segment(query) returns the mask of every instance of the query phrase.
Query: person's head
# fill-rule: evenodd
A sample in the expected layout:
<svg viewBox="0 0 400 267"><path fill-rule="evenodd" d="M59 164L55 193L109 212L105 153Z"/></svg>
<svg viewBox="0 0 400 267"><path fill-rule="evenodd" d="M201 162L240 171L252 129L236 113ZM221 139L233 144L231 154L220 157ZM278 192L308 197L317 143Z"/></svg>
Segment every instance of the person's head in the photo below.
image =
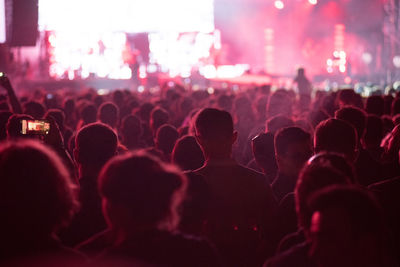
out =
<svg viewBox="0 0 400 267"><path fill-rule="evenodd" d="M232 116L226 111L210 108L205 108L198 112L198 113L195 117L195 130L196 138L204 153L206 159L212 157L225 158L231 156L232 146L237 138L237 134L234 130Z"/></svg>
<svg viewBox="0 0 400 267"><path fill-rule="evenodd" d="M335 112L335 117L336 119L340 119L347 122L353 126L356 129L358 138L360 139L363 137L365 128L366 118L366 114L362 109L354 107L347 106L340 109Z"/></svg>
<svg viewBox="0 0 400 267"><path fill-rule="evenodd" d="M119 156L115 157L106 164L99 175L99 189L103 202L103 212L110 227L116 231L124 233L123 239L127 235L132 234L136 231L142 231L146 229L158 229L175 230L179 222L178 208L182 202L186 191L187 179L182 173L176 170L173 166L164 164L159 160L141 151L137 152L132 152Z"/></svg>
<svg viewBox="0 0 400 267"><path fill-rule="evenodd" d="M119 110L117 106L113 103L109 102L107 102L100 105L97 116L99 121L110 126L112 128L116 128L117 124L118 124L119 114Z"/></svg>
<svg viewBox="0 0 400 267"><path fill-rule="evenodd" d="M286 116L282 115L278 115L269 119L266 124L266 132L268 132L274 135L277 132L282 128L294 126L294 123L292 119Z"/></svg>
<svg viewBox="0 0 400 267"><path fill-rule="evenodd" d="M291 176L295 176L297 177L300 171L304 164L312 155L312 147L311 138L310 134L306 132L302 129L298 127L288 127L282 129L276 133L274 140L275 153L277 165L280 172L286 175Z"/></svg>
<svg viewBox="0 0 400 267"><path fill-rule="evenodd" d="M133 115L128 115L122 120L121 131L122 137L125 144L128 144L130 139L131 140L137 141L140 137L142 133L142 128L140 119L137 116Z"/></svg>
<svg viewBox="0 0 400 267"><path fill-rule="evenodd" d="M308 208L307 203L310 196L317 191L328 186L338 184L354 184L355 178L354 171L352 165L342 156L340 154L324 152L316 155L310 159L301 171L299 177L295 190L296 211L299 227L303 228L308 235L312 214Z"/></svg>
<svg viewBox="0 0 400 267"><path fill-rule="evenodd" d="M304 76L305 74L305 69L303 68L298 68L297 71L297 75L300 76Z"/></svg>
<svg viewBox="0 0 400 267"><path fill-rule="evenodd" d="M84 104L82 108L80 110L80 115L84 125L91 123L96 122L96 120L97 108L92 104Z"/></svg>
<svg viewBox="0 0 400 267"><path fill-rule="evenodd" d="M59 109L49 109L46 113L44 117L45 118L47 118L49 116L53 117L59 127L60 130L63 134L65 126L64 128L65 115L63 111Z"/></svg>
<svg viewBox="0 0 400 267"><path fill-rule="evenodd" d="M362 102L360 107L359 99L359 95L352 89L343 89L338 91L336 100L340 108L341 107L348 106L348 105L357 107L362 108Z"/></svg>
<svg viewBox="0 0 400 267"><path fill-rule="evenodd" d="M87 125L80 129L75 138L74 158L81 167L91 167L96 169L100 169L109 159L115 155L117 151L118 139L116 134L111 127L105 124L101 123L93 123Z"/></svg>
<svg viewBox="0 0 400 267"><path fill-rule="evenodd" d="M23 113L31 116L36 119L42 119L45 113L45 107L41 104L38 102L34 101L30 101L24 104Z"/></svg>
<svg viewBox="0 0 400 267"><path fill-rule="evenodd" d="M165 154L170 155L176 142L179 137L179 134L177 130L174 126L167 124L165 124L160 127L157 131L155 139L155 146Z"/></svg>
<svg viewBox="0 0 400 267"><path fill-rule="evenodd" d="M13 114L13 115L9 117L6 127L7 135L7 139L22 138L32 138L32 136L30 135L26 135L22 134L22 120L35 120L32 116L24 114Z"/></svg>
<svg viewBox="0 0 400 267"><path fill-rule="evenodd" d="M329 118L329 115L322 109L317 109L310 111L308 116L308 120L312 125L315 129L320 122Z"/></svg>
<svg viewBox="0 0 400 267"><path fill-rule="evenodd" d="M374 95L375 96L370 96L367 98L366 105L366 112L369 114L373 115L382 116L384 113L384 100L382 96Z"/></svg>
<svg viewBox="0 0 400 267"><path fill-rule="evenodd" d="M353 186L338 185L325 188L313 195L309 200L308 206L313 215L312 216L310 231L310 240L311 244L310 255L316 262L320 266L326 267L335 266L393 266L388 264L388 254L387 238L381 209L372 194L366 190Z"/></svg>
<svg viewBox="0 0 400 267"><path fill-rule="evenodd" d="M356 160L357 154L357 133L353 126L346 122L342 120L336 119L328 119L321 122L317 127L314 134L314 150L316 154L323 151L335 152L343 154L352 162Z"/></svg>
<svg viewBox="0 0 400 267"><path fill-rule="evenodd" d="M178 166L183 170L195 170L203 166L204 162L204 156L202 151L194 136L187 135L178 139L173 149L171 161Z"/></svg>
<svg viewBox="0 0 400 267"><path fill-rule="evenodd" d="M61 227L66 225L72 217L78 205L73 185L70 179L69 174L58 155L48 148L36 141L32 140L18 140L18 142L13 141L9 141L0 145L0 180L1 184L0 191L0 196L1 210L3 218L0 222L0 230L3 242L21 242L21 239L31 242L41 242L49 237Z"/></svg>
<svg viewBox="0 0 400 267"><path fill-rule="evenodd" d="M366 121L365 133L363 138L362 141L363 144L366 149L371 148L375 148L379 147L383 137L383 123L380 117L379 117L375 115L368 115Z"/></svg>
<svg viewBox="0 0 400 267"><path fill-rule="evenodd" d="M160 107L157 107L153 109L150 116L150 128L154 136L156 135L157 131L162 125L167 124L169 120L169 116L168 112L164 109Z"/></svg>
<svg viewBox="0 0 400 267"><path fill-rule="evenodd" d="M274 134L267 132L269 133L261 133L252 139L252 149L254 158L258 166L262 169L265 174L276 171L277 169L275 154L274 141Z"/></svg>
<svg viewBox="0 0 400 267"><path fill-rule="evenodd" d="M292 99L287 91L281 89L276 91L271 95L270 95L267 106L267 115L268 117L272 117L278 115L283 115L289 117L291 117L292 113Z"/></svg>

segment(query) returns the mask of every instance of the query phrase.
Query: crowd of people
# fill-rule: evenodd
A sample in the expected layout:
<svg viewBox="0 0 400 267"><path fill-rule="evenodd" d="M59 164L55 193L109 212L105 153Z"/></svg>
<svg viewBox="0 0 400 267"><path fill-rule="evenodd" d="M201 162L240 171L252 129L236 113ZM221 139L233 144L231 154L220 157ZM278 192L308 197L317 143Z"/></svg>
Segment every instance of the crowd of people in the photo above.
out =
<svg viewBox="0 0 400 267"><path fill-rule="evenodd" d="M0 82L0 205L2 213L0 224L0 266L251 266L359 267L398 266L400 261L400 95L393 91L388 94L378 91L365 99L350 88L331 92L315 90L311 97L311 83L296 77L299 91L282 88L274 90L268 85L237 91L217 89L211 94L206 90L188 90L178 85L164 86L156 93L117 89L106 95L99 95L94 89L46 91L38 89L26 94L16 94L9 79L3 76ZM44 120L51 126L48 132L34 133L21 131L22 120Z"/></svg>

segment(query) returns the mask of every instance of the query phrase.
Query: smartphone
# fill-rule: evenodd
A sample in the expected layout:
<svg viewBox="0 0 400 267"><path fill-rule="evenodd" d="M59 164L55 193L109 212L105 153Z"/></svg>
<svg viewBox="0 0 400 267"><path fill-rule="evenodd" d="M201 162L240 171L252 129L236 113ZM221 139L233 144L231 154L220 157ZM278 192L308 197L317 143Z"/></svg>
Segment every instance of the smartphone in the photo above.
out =
<svg viewBox="0 0 400 267"><path fill-rule="evenodd" d="M46 135L49 133L50 129L50 122L45 120L21 120L22 128L21 133L24 134L31 134Z"/></svg>

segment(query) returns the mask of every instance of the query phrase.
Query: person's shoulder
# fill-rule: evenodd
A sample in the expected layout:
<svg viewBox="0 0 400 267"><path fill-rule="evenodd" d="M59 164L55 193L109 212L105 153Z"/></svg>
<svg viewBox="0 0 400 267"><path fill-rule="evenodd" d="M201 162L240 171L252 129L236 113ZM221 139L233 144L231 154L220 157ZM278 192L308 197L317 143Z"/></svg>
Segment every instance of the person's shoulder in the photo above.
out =
<svg viewBox="0 0 400 267"><path fill-rule="evenodd" d="M391 179L385 180L380 182L374 183L368 186L368 189L374 192L383 192L396 190L397 192L400 187L400 176Z"/></svg>

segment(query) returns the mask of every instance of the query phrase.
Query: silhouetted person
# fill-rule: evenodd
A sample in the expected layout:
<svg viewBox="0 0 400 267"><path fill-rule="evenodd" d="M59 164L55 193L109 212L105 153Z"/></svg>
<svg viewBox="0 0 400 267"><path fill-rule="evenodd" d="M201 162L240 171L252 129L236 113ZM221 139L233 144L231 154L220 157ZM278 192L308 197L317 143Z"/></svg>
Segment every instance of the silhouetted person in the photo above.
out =
<svg viewBox="0 0 400 267"><path fill-rule="evenodd" d="M97 110L97 108L92 104L85 104L81 107L80 112L80 116L81 118L77 125L76 129L78 130L84 126L88 124L96 122Z"/></svg>
<svg viewBox="0 0 400 267"><path fill-rule="evenodd" d="M102 214L101 200L97 190L98 187L97 182L98 175L101 169L109 159L116 155L118 140L114 131L107 125L100 123L93 123L87 125L80 129L75 139L74 158L79 169L79 182L80 186L79 197L81 204L81 208L79 212L70 227L63 235L63 239L66 244L74 245L89 238L90 236L103 230L107 227Z"/></svg>
<svg viewBox="0 0 400 267"><path fill-rule="evenodd" d="M365 131L364 136L361 140L364 149L378 162L380 162L383 151L383 149L380 145L383 137L383 124L381 118L375 115L368 115L366 119Z"/></svg>
<svg viewBox="0 0 400 267"><path fill-rule="evenodd" d="M171 158L171 154L177 139L179 138L179 135L176 129L176 128L171 125L166 124L158 128L155 138L155 147L163 153L163 158L168 162L170 162Z"/></svg>
<svg viewBox="0 0 400 267"><path fill-rule="evenodd" d="M353 126L356 130L358 139L357 141L358 155L355 162L355 166L359 183L366 186L372 183L379 181L381 178L381 167L380 163L373 159L371 155L363 148L361 144L361 140L364 136L366 120L366 113L361 109L354 107L347 106L340 109L335 112L335 118L340 119L347 122Z"/></svg>
<svg viewBox="0 0 400 267"><path fill-rule="evenodd" d="M142 127L140 119L136 116L132 115L127 115L122 121L120 134L122 135L122 142L127 148L131 150L136 149L143 148L144 144L141 140L142 131Z"/></svg>
<svg viewBox="0 0 400 267"><path fill-rule="evenodd" d="M304 68L298 68L297 72L297 76L295 77L294 81L297 85L298 89L298 94L299 92L300 97L306 97L311 95L312 87L312 85L305 75L305 71Z"/></svg>
<svg viewBox="0 0 400 267"><path fill-rule="evenodd" d="M118 107L114 104L110 102L107 102L100 105L97 116L98 120L99 121L110 126L111 128L115 129L118 125L119 115L119 111Z"/></svg>
<svg viewBox="0 0 400 267"><path fill-rule="evenodd" d="M254 159L246 166L252 169L262 172L267 177L267 182L271 184L275 178L277 173L278 168L276 162L274 144L274 137L272 133L268 132L269 133L261 133L252 139L252 148Z"/></svg>
<svg viewBox="0 0 400 267"><path fill-rule="evenodd" d="M336 119L327 119L319 124L315 130L314 137L314 150L316 154L322 151L335 152L343 154L350 162L355 162L357 155L357 135L356 131L353 126L346 122L342 120Z"/></svg>
<svg viewBox="0 0 400 267"><path fill-rule="evenodd" d="M260 264L266 253L270 252L274 245L274 221L276 204L273 194L263 175L238 164L231 158L232 147L238 134L234 131L232 117L228 112L211 108L207 108L200 111L195 118L195 126L196 138L203 151L206 161L203 167L194 172L204 177L210 189L210 205L208 209L207 222L205 226L205 233L216 245L228 265L249 266Z"/></svg>
<svg viewBox="0 0 400 267"><path fill-rule="evenodd" d="M56 233L70 221L78 206L78 202L74 191L75 187L72 183L68 173L57 154L35 140L19 140L18 142L10 141L0 144L0 198L2 217L0 221L0 265L5 266L70 266L83 263L84 257L77 253L62 246L56 237Z"/></svg>
<svg viewBox="0 0 400 267"><path fill-rule="evenodd" d="M286 207L280 207L280 209L285 208L284 212L280 218L283 224L281 227L288 227L286 219L293 221L293 217L291 209L295 206L296 214L299 231L284 238L279 246L279 254L266 262L264 266L273 267L286 267L295 266L304 267L317 266L309 256L308 253L310 246L309 240L312 212L308 207L309 198L317 191L328 186L338 184L351 184L352 179L348 176L351 172L346 162L340 159L338 160L335 154L322 153L315 156L305 165L300 174L298 183L296 184L295 194L288 194L285 199L287 200Z"/></svg>
<svg viewBox="0 0 400 267"><path fill-rule="evenodd" d="M272 133L273 135L281 129L287 127L295 126L294 125L294 123L292 119L286 116L282 115L278 115L269 119L266 124L266 132Z"/></svg>
<svg viewBox="0 0 400 267"><path fill-rule="evenodd" d="M382 116L384 113L384 100L382 96L369 96L367 99L366 104L365 111L369 114L378 116Z"/></svg>
<svg viewBox="0 0 400 267"><path fill-rule="evenodd" d="M25 103L23 107L23 113L31 116L36 119L41 119L43 118L46 111L44 106L40 103L35 101L30 101L26 103Z"/></svg>
<svg viewBox="0 0 400 267"><path fill-rule="evenodd" d="M313 211L310 230L310 256L320 267L332 267L341 266L345 267L364 266L368 267L391 266L399 266L395 262L389 248L388 235L382 214L382 211L376 200L366 191L353 186L333 186L322 190L315 194L309 201L309 209Z"/></svg>
<svg viewBox="0 0 400 267"><path fill-rule="evenodd" d="M204 156L201 149L194 136L187 135L178 139L175 144L172 154L171 161L185 171L190 171L195 170L203 166L204 162Z"/></svg>
<svg viewBox="0 0 400 267"><path fill-rule="evenodd" d="M158 107L157 107L153 109L150 116L150 128L152 132L153 136L155 136L157 132L157 131L163 124L167 124L169 120L169 115L167 111L162 108Z"/></svg>
<svg viewBox="0 0 400 267"><path fill-rule="evenodd" d="M282 129L276 133L274 141L275 152L278 169L278 173L272 184L272 189L279 203L285 195L293 191L297 182L298 175L304 164L312 155L312 146L310 134L297 127L288 127Z"/></svg>
<svg viewBox="0 0 400 267"><path fill-rule="evenodd" d="M176 231L179 221L178 209L184 198L187 185L187 178L170 165L165 165L160 161L146 154L140 153L130 153L113 158L104 168L99 178L99 188L103 202L104 212L110 230L115 238L113 246L106 250L96 264L103 266L110 266L134 264L138 266L142 263L154 266L220 266L215 253L205 241L186 237Z"/></svg>

